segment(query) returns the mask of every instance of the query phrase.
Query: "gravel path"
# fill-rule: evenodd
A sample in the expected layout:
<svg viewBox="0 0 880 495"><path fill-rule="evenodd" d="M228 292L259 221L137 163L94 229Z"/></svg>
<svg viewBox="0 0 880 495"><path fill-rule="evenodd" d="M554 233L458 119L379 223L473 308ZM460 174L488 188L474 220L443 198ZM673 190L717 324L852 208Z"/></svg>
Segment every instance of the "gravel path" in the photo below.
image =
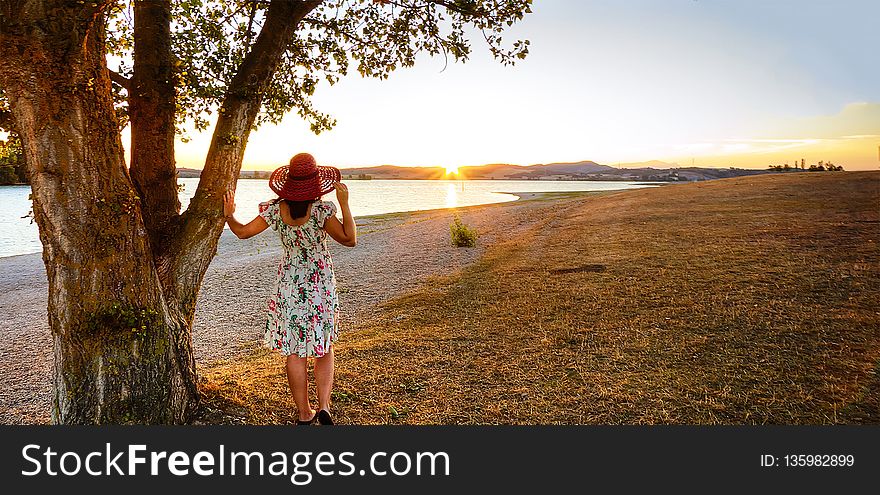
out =
<svg viewBox="0 0 880 495"><path fill-rule="evenodd" d="M352 249L333 244L331 248L338 281L342 319L341 338L344 343L346 329L369 317L380 303L415 289L429 276L449 274L476 260L484 249L500 237L528 226L552 209L555 195L522 193L519 201L457 209L463 220L481 233L479 247L471 249L453 248L449 241L449 226L455 212L451 210L436 210L359 218L359 244ZM48 423L51 386L52 344L46 316L47 285L43 263L39 254L0 258L0 417L0 424ZM225 231L218 246L218 254L211 264L200 292L193 331L193 345L198 365L204 368L217 360L233 358L259 345L264 322L265 300L272 289L281 247L272 230L245 241L236 239L229 231Z"/></svg>

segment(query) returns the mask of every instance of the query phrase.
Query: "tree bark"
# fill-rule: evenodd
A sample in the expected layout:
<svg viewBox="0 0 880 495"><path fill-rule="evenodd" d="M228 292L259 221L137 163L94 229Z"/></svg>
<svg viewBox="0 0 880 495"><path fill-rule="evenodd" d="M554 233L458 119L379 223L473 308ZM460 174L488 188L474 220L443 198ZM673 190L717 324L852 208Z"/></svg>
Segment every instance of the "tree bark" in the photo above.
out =
<svg viewBox="0 0 880 495"><path fill-rule="evenodd" d="M176 103L170 26L171 18L171 0L134 0L134 56L133 75L128 96L131 131L131 153L130 174L141 200L145 225L150 238L152 252L160 269L167 265L162 258L167 256L167 244L173 233L172 227L180 212L174 151Z"/></svg>
<svg viewBox="0 0 880 495"><path fill-rule="evenodd" d="M35 220L38 224L49 284L48 315L54 342L54 386L52 418L57 423L176 423L184 421L198 402L187 318L165 301L145 231L140 205L128 174L112 101L109 75L105 64L103 4L45 0L26 4L3 2L0 23L0 83L7 92L30 172Z"/></svg>

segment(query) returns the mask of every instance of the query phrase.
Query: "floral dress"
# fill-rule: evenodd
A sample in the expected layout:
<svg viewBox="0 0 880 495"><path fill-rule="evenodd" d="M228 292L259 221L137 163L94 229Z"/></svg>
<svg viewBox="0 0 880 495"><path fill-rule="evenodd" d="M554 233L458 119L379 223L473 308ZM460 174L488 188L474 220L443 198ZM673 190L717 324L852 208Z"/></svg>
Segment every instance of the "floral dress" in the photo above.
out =
<svg viewBox="0 0 880 495"><path fill-rule="evenodd" d="M292 226L282 222L279 202L266 202L259 205L260 214L272 229L279 233L284 249L284 254L278 268L274 294L268 299L267 318L264 340L267 346L286 355L296 354L301 357L320 357L330 350L330 346L338 338L338 298L331 256L326 244L327 234L322 228L326 219L337 214L334 202L317 201L311 207L310 218L302 226Z"/></svg>

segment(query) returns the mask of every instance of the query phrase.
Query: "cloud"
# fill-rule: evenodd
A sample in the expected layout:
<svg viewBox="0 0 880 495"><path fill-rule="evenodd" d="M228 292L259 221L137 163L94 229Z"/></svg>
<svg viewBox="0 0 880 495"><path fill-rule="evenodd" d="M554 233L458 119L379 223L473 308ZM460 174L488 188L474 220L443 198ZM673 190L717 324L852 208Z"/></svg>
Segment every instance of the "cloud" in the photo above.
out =
<svg viewBox="0 0 880 495"><path fill-rule="evenodd" d="M863 135L858 135L842 136L841 139L880 139L880 134L861 134Z"/></svg>

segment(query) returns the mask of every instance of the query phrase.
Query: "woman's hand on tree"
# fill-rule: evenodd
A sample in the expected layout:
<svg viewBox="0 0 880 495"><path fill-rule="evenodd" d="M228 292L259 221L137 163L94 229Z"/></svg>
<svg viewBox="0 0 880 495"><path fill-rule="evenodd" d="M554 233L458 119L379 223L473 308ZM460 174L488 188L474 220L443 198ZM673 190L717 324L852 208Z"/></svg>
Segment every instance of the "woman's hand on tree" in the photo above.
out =
<svg viewBox="0 0 880 495"><path fill-rule="evenodd" d="M234 191L229 191L224 194L223 203L223 209L224 217L227 218L231 217L235 211L235 203L234 201L235 195Z"/></svg>

